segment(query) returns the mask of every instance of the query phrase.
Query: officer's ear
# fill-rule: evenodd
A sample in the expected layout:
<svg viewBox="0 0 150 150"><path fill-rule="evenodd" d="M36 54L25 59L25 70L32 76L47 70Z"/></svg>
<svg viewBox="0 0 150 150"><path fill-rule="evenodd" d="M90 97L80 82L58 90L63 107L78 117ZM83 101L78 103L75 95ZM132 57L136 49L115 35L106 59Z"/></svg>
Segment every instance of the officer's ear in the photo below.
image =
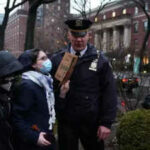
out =
<svg viewBox="0 0 150 150"><path fill-rule="evenodd" d="M93 32L89 31L87 33L88 38L88 42L91 38L92 40L92 33Z"/></svg>
<svg viewBox="0 0 150 150"><path fill-rule="evenodd" d="M90 36L92 36L92 31L89 31L86 33Z"/></svg>
<svg viewBox="0 0 150 150"><path fill-rule="evenodd" d="M68 40L71 40L71 36L72 36L70 31L68 30L67 36Z"/></svg>

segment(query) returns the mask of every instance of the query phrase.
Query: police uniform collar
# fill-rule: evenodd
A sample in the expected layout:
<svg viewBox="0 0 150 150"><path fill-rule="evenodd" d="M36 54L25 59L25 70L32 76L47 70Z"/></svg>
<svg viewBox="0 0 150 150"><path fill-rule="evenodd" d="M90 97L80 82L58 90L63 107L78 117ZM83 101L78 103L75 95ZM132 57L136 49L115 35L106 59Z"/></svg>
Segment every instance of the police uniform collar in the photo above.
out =
<svg viewBox="0 0 150 150"><path fill-rule="evenodd" d="M87 46L87 50L84 56L87 55L85 56L93 55L97 55L97 51L95 47L91 44L88 43Z"/></svg>
<svg viewBox="0 0 150 150"><path fill-rule="evenodd" d="M81 51L80 52L80 56L78 57L81 57L85 54L87 50L87 45L86 48ZM75 54L76 52L71 45L70 52L70 53Z"/></svg>
<svg viewBox="0 0 150 150"><path fill-rule="evenodd" d="M88 56L87 57L90 55L93 55L91 56L96 55L97 55L97 50L93 45L88 43L87 45L87 49L83 57L84 57ZM64 55L65 52L72 52L70 51L71 49L71 43L70 43L67 45L68 46L55 53L57 56L58 52L60 55Z"/></svg>

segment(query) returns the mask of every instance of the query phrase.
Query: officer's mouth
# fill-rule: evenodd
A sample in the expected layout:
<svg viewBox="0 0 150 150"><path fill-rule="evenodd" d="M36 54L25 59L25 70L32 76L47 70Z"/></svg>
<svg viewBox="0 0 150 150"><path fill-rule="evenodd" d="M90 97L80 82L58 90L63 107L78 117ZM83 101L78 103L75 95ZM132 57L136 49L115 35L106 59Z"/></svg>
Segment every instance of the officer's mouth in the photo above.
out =
<svg viewBox="0 0 150 150"><path fill-rule="evenodd" d="M79 47L83 47L83 43L76 43L75 46Z"/></svg>

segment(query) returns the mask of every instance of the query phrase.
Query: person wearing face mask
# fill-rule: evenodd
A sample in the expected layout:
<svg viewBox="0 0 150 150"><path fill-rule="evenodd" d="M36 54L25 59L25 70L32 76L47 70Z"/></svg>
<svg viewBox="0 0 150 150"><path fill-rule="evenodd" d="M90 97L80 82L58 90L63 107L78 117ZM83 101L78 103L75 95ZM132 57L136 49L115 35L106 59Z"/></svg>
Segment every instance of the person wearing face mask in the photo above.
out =
<svg viewBox="0 0 150 150"><path fill-rule="evenodd" d="M12 83L12 82L15 78L16 74L17 76L19 72L20 74L23 68L22 64L9 52L5 50L1 51L0 52L0 149L3 150L13 150L12 144L10 142L10 138L12 130L10 125L8 121L10 116L11 106L10 93L11 93L10 91Z"/></svg>
<svg viewBox="0 0 150 150"><path fill-rule="evenodd" d="M53 91L53 80L49 73L52 68L52 64L50 60L44 51L39 49L26 50L19 58L19 60L23 65L25 70L30 70L23 73L21 82L14 91L13 97L14 99L12 113L12 119L13 133L14 139L13 143L15 150L56 150L55 142L55 138L53 134L53 126L55 122L55 114L54 105L55 103ZM68 90L62 86L62 90L60 94L65 94Z"/></svg>

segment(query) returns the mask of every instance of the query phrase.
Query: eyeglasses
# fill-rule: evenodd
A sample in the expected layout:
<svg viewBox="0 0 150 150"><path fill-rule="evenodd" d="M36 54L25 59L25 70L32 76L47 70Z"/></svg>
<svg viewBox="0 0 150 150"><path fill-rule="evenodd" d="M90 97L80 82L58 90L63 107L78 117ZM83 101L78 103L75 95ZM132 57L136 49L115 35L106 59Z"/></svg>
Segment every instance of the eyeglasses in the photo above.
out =
<svg viewBox="0 0 150 150"><path fill-rule="evenodd" d="M43 56L43 57L37 59L37 61L43 60L42 61L49 59L48 58L47 56Z"/></svg>

